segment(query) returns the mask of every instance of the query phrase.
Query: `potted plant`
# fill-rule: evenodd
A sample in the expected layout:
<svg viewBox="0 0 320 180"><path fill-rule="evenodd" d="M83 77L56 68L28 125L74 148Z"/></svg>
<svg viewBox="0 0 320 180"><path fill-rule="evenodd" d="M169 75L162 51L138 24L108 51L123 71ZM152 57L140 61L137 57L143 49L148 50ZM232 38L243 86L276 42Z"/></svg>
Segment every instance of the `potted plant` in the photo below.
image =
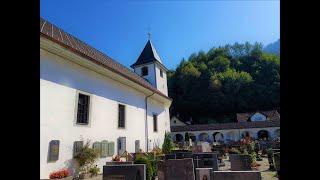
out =
<svg viewBox="0 0 320 180"><path fill-rule="evenodd" d="M75 158L79 164L80 168L79 179L83 179L91 177L90 169L93 167L94 162L98 159L99 155L99 152L90 147L90 141L87 141L83 147L81 148L80 149L75 156Z"/></svg>
<svg viewBox="0 0 320 180"><path fill-rule="evenodd" d="M68 169L60 169L62 170L55 171L51 173L50 172L49 178L52 179L59 179L68 180L72 180L72 178L74 177L70 176L70 173Z"/></svg>
<svg viewBox="0 0 320 180"><path fill-rule="evenodd" d="M101 169L96 166L92 167L89 169L90 174L91 172L91 177L96 176L99 174L100 170Z"/></svg>

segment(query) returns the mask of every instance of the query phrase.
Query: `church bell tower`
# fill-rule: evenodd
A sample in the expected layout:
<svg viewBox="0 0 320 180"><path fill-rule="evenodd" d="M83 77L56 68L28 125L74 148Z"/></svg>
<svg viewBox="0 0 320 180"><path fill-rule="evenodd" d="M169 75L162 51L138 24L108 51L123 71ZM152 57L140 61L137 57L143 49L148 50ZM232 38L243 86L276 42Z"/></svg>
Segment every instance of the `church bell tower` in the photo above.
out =
<svg viewBox="0 0 320 180"><path fill-rule="evenodd" d="M131 65L131 68L133 68L135 73L142 77L161 92L166 95L168 95L167 80L167 68L163 65L162 61L159 56L151 41L149 35L149 38L143 50L135 63Z"/></svg>

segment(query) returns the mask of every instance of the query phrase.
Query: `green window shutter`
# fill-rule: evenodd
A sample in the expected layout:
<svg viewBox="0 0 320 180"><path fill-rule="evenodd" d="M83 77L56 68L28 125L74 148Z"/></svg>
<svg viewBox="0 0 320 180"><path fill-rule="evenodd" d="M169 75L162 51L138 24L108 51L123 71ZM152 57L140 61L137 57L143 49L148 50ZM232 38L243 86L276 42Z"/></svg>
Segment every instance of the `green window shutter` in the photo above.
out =
<svg viewBox="0 0 320 180"><path fill-rule="evenodd" d="M100 156L101 154L101 143L99 142L94 142L93 145L93 149L99 152Z"/></svg>
<svg viewBox="0 0 320 180"><path fill-rule="evenodd" d="M108 156L113 156L114 154L114 150L115 146L114 148L114 142L109 142L108 145Z"/></svg>
<svg viewBox="0 0 320 180"><path fill-rule="evenodd" d="M52 140L51 142L50 140L49 149L49 161L57 161L59 158L59 140Z"/></svg>
<svg viewBox="0 0 320 180"><path fill-rule="evenodd" d="M108 141L107 140L103 140L101 143L101 157L107 157L108 153Z"/></svg>
<svg viewBox="0 0 320 180"><path fill-rule="evenodd" d="M73 157L76 155L83 146L83 141L76 141L74 142L73 153Z"/></svg>

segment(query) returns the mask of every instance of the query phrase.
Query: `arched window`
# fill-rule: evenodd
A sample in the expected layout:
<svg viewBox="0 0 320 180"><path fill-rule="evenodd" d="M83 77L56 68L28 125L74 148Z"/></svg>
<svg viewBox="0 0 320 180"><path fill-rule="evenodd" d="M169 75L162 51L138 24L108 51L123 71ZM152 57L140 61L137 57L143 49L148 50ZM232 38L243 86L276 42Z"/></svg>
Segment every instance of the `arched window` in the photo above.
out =
<svg viewBox="0 0 320 180"><path fill-rule="evenodd" d="M142 70L142 76L147 76L148 74L148 67L142 67L141 72Z"/></svg>

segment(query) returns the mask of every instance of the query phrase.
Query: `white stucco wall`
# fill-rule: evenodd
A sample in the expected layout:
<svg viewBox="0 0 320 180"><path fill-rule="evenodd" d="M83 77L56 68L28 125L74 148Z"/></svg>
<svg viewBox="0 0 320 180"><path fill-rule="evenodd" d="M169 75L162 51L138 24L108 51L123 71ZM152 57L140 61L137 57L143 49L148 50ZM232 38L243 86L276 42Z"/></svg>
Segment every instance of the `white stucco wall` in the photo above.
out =
<svg viewBox="0 0 320 180"><path fill-rule="evenodd" d="M167 75L165 70L161 70L163 71L163 77L160 76L160 71L161 67L157 64L155 66L156 71L156 75L157 89L166 95L168 95L167 79Z"/></svg>
<svg viewBox="0 0 320 180"><path fill-rule="evenodd" d="M148 75L144 76L141 76L146 79L155 87L156 87L156 83L155 70L155 64L151 63L153 64L148 64L139 66L134 68L134 72L138 74L140 77L142 74L142 70L140 70L144 67L148 67Z"/></svg>
<svg viewBox="0 0 320 180"><path fill-rule="evenodd" d="M185 126L187 125L174 116L170 119L170 126Z"/></svg>
<svg viewBox="0 0 320 180"><path fill-rule="evenodd" d="M135 140L140 140L140 148L145 150L145 94L120 83L58 56L52 54L40 49L40 116L41 120L40 125L40 141L41 145L40 150L40 178L47 178L52 171L67 167L75 170L72 158L74 140L75 141L91 139L91 142L106 140L115 142L115 155L117 152L117 138L125 135L127 151L131 152L135 152ZM169 112L168 108L161 104L150 102L148 109L148 114L149 138L157 140L162 145L165 130L170 130L169 119ZM90 102L91 104L89 125L80 126L75 124L76 110L76 99L78 90L86 92L91 94ZM55 162L47 162L49 143L52 140L60 140L59 160ZM118 103L126 105L126 129L118 129ZM152 117L152 113L158 113L158 132L153 134ZM106 158L100 158L97 163L102 173L102 167L107 160L111 160L111 156Z"/></svg>

